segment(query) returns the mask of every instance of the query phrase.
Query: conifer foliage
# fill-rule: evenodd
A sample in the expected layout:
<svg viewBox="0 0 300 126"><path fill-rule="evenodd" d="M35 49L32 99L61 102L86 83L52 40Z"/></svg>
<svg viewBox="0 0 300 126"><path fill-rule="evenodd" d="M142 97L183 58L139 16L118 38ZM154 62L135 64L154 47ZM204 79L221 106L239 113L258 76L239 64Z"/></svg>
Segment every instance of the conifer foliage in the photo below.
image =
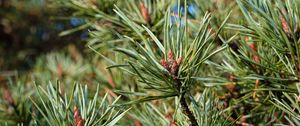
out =
<svg viewBox="0 0 300 126"><path fill-rule="evenodd" d="M77 126L119 125L142 126L210 126L239 125L243 126L266 125L300 125L300 66L300 0L179 0L175 1L163 0L59 0L47 2L50 6L54 6L67 12L63 19L71 20L73 28L60 32L59 37L71 36L81 31L87 34L84 44L86 50L78 50L73 46L69 46L68 50L63 50L41 56L31 71L26 75L20 74L6 75L7 79L0 72L0 82L5 83L1 88L2 98L0 104L1 111L0 115L1 125L36 125Z"/></svg>

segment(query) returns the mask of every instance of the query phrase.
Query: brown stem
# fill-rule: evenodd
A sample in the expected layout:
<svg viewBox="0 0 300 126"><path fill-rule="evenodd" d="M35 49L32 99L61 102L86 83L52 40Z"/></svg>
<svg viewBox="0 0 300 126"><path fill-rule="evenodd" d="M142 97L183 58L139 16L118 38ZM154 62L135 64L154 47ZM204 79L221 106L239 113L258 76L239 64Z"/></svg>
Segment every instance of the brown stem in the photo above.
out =
<svg viewBox="0 0 300 126"><path fill-rule="evenodd" d="M191 125L189 126L199 126L195 117L192 112L191 112L184 96L184 93L180 99L180 101L181 107L186 116L188 117L191 123Z"/></svg>
<svg viewBox="0 0 300 126"><path fill-rule="evenodd" d="M181 108L184 113L189 119L191 123L190 126L199 126L197 121L195 117L191 111L190 110L186 100L184 96L185 96L185 91L180 98L180 100ZM178 91L180 91L180 88L181 84L180 80L175 78L176 84Z"/></svg>

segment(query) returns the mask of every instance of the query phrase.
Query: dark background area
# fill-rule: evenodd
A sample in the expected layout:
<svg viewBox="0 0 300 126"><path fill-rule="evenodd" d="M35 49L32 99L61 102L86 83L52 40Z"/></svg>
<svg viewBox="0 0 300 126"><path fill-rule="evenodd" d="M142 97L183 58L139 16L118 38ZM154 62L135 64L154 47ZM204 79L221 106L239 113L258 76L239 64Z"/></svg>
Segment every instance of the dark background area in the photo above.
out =
<svg viewBox="0 0 300 126"><path fill-rule="evenodd" d="M44 0L0 0L0 68L1 71L14 70L27 70L31 68L34 64L37 57L48 52L62 49L71 44L82 50L83 46L82 42L86 37L88 33L81 31L76 33L71 36L66 36L60 37L58 34L64 30L69 29L78 25L83 21L79 19L65 19L61 18L68 14L69 10L57 7L46 5Z"/></svg>

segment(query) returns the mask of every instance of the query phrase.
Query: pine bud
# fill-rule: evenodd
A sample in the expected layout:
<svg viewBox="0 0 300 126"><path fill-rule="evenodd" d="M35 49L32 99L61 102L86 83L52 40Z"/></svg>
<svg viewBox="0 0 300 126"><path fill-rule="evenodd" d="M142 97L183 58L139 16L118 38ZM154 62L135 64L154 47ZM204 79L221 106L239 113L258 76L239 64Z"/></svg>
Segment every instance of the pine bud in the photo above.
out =
<svg viewBox="0 0 300 126"><path fill-rule="evenodd" d="M77 126L84 126L84 122L81 116L80 111L76 105L74 108L74 125Z"/></svg>
<svg viewBox="0 0 300 126"><path fill-rule="evenodd" d="M143 17L146 22L146 23L150 23L151 21L150 14L149 16L148 7L147 9L142 1L140 4L140 10Z"/></svg>

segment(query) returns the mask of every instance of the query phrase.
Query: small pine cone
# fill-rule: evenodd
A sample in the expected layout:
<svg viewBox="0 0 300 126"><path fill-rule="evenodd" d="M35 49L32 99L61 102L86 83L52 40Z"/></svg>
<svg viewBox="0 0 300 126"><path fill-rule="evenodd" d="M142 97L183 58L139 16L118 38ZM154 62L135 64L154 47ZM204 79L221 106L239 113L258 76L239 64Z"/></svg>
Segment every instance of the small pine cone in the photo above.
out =
<svg viewBox="0 0 300 126"><path fill-rule="evenodd" d="M74 125L77 126L84 126L84 122L81 116L80 111L76 105L74 108Z"/></svg>
<svg viewBox="0 0 300 126"><path fill-rule="evenodd" d="M182 57L179 57L176 61L177 64L180 65L183 59Z"/></svg>
<svg viewBox="0 0 300 126"><path fill-rule="evenodd" d="M257 52L257 47L255 43L252 43L249 45L252 50L256 52Z"/></svg>
<svg viewBox="0 0 300 126"><path fill-rule="evenodd" d="M253 59L256 63L260 63L260 57L258 55L254 55L253 58Z"/></svg>
<svg viewBox="0 0 300 126"><path fill-rule="evenodd" d="M168 61L171 62L169 61L174 61L175 60L174 55L174 53L170 50L169 49L168 56Z"/></svg>
<svg viewBox="0 0 300 126"><path fill-rule="evenodd" d="M232 81L236 81L236 79L234 75L232 74L231 73L228 77L229 80L233 82L230 82L224 86L231 92L234 92L236 88L236 86L234 82Z"/></svg>
<svg viewBox="0 0 300 126"><path fill-rule="evenodd" d="M135 126L143 126L141 122L139 120L135 120Z"/></svg>
<svg viewBox="0 0 300 126"><path fill-rule="evenodd" d="M253 43L249 45L251 49L255 52L252 59L257 63L261 62L260 61L260 58L257 54L257 47L255 43Z"/></svg>
<svg viewBox="0 0 300 126"><path fill-rule="evenodd" d="M84 126L84 121L82 120L80 120L76 126Z"/></svg>
<svg viewBox="0 0 300 126"><path fill-rule="evenodd" d="M57 76L60 80L62 78L63 74L63 68L61 64L57 64L56 72L57 74Z"/></svg>
<svg viewBox="0 0 300 126"><path fill-rule="evenodd" d="M176 126L176 124L174 120L170 120L170 126Z"/></svg>
<svg viewBox="0 0 300 126"><path fill-rule="evenodd" d="M287 35L290 35L290 29L286 20L281 16L280 15L280 19L282 27L284 31Z"/></svg>
<svg viewBox="0 0 300 126"><path fill-rule="evenodd" d="M165 59L161 59L160 62L160 63L163 67L169 71L170 68L169 67L168 63Z"/></svg>
<svg viewBox="0 0 300 126"><path fill-rule="evenodd" d="M235 81L236 78L235 77L233 74L230 74L229 79L231 81Z"/></svg>
<svg viewBox="0 0 300 126"><path fill-rule="evenodd" d="M9 92L9 88L8 90L7 88L3 90L3 97L4 101L8 103L9 105L14 106L15 104L10 91Z"/></svg>
<svg viewBox="0 0 300 126"><path fill-rule="evenodd" d="M228 83L230 84L226 84L225 86L230 92L234 92L236 87L237 86L233 83Z"/></svg>
<svg viewBox="0 0 300 126"><path fill-rule="evenodd" d="M169 120L170 124L169 126L175 126L176 124L174 120L173 119L172 113L169 113L169 112L165 115L165 119L166 118Z"/></svg>
<svg viewBox="0 0 300 126"><path fill-rule="evenodd" d="M175 62L173 62L171 68L170 73L173 75L177 75L179 67L179 65Z"/></svg>
<svg viewBox="0 0 300 126"><path fill-rule="evenodd" d="M247 35L245 38L246 43L247 42L249 42L249 37Z"/></svg>
<svg viewBox="0 0 300 126"><path fill-rule="evenodd" d="M147 8L146 8L144 3L142 1L140 4L140 10L143 17L146 22L146 23L150 23L151 21L151 19Z"/></svg>
<svg viewBox="0 0 300 126"><path fill-rule="evenodd" d="M168 112L165 116L165 118L166 118L170 120L174 119L173 118L172 113Z"/></svg>
<svg viewBox="0 0 300 126"><path fill-rule="evenodd" d="M168 63L169 72L171 73L172 70L174 66L173 66L176 61L174 60L169 60Z"/></svg>

